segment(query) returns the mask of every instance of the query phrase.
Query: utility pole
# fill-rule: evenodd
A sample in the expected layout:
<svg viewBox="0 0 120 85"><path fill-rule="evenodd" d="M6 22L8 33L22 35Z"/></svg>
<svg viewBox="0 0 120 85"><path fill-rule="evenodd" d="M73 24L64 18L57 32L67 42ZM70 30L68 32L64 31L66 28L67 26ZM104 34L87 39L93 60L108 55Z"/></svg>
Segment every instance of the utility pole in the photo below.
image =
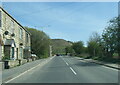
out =
<svg viewBox="0 0 120 85"><path fill-rule="evenodd" d="M52 55L52 47L53 46L49 45L50 51L50 58Z"/></svg>
<svg viewBox="0 0 120 85"><path fill-rule="evenodd" d="M0 7L2 7L2 0L0 0Z"/></svg>
<svg viewBox="0 0 120 85"><path fill-rule="evenodd" d="M94 47L94 58L96 54L96 49Z"/></svg>

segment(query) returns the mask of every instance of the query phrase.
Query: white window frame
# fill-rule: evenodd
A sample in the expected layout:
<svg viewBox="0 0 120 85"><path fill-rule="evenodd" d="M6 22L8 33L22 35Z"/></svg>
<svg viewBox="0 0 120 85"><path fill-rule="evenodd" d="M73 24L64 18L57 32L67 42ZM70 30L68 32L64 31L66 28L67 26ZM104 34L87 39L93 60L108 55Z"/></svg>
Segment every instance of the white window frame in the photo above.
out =
<svg viewBox="0 0 120 85"><path fill-rule="evenodd" d="M14 22L15 21L11 20L11 33L14 33Z"/></svg>
<svg viewBox="0 0 120 85"><path fill-rule="evenodd" d="M22 39L23 35L23 31L21 27L19 30L20 35L20 39Z"/></svg>

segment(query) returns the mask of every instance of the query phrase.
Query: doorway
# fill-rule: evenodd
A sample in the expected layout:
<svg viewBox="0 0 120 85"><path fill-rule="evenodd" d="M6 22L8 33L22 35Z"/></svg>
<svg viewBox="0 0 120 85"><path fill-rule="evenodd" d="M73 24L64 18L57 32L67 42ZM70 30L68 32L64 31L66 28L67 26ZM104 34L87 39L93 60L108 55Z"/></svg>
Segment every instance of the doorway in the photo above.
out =
<svg viewBox="0 0 120 85"><path fill-rule="evenodd" d="M18 47L17 49L17 61L18 59Z"/></svg>

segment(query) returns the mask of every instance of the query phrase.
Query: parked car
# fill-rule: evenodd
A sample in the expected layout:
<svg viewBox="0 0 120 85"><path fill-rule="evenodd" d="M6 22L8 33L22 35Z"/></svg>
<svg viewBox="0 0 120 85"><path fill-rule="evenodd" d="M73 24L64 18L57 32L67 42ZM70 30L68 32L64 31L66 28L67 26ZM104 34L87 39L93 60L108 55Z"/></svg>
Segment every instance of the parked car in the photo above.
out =
<svg viewBox="0 0 120 85"><path fill-rule="evenodd" d="M56 56L61 56L58 54L56 54Z"/></svg>
<svg viewBox="0 0 120 85"><path fill-rule="evenodd" d="M31 54L31 57L37 57L37 55L35 54Z"/></svg>
<svg viewBox="0 0 120 85"><path fill-rule="evenodd" d="M37 55L35 54L31 54L31 58L33 61L37 59Z"/></svg>

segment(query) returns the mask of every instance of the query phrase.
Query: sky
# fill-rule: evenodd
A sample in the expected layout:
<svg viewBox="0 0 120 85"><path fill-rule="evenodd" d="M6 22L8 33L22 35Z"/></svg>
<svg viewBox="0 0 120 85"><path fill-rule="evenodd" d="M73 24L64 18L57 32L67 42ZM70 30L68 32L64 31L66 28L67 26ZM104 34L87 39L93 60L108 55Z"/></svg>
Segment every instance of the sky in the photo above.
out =
<svg viewBox="0 0 120 85"><path fill-rule="evenodd" d="M89 39L90 35L94 32L99 32L97 33L102 34L103 29L108 26L108 21L118 15L118 3L116 2L4 2L3 4L3 8L18 21L21 25L30 27L38 29L43 31L53 39L64 39L66 40L75 42L76 41L83 41L86 45L86 43Z"/></svg>

